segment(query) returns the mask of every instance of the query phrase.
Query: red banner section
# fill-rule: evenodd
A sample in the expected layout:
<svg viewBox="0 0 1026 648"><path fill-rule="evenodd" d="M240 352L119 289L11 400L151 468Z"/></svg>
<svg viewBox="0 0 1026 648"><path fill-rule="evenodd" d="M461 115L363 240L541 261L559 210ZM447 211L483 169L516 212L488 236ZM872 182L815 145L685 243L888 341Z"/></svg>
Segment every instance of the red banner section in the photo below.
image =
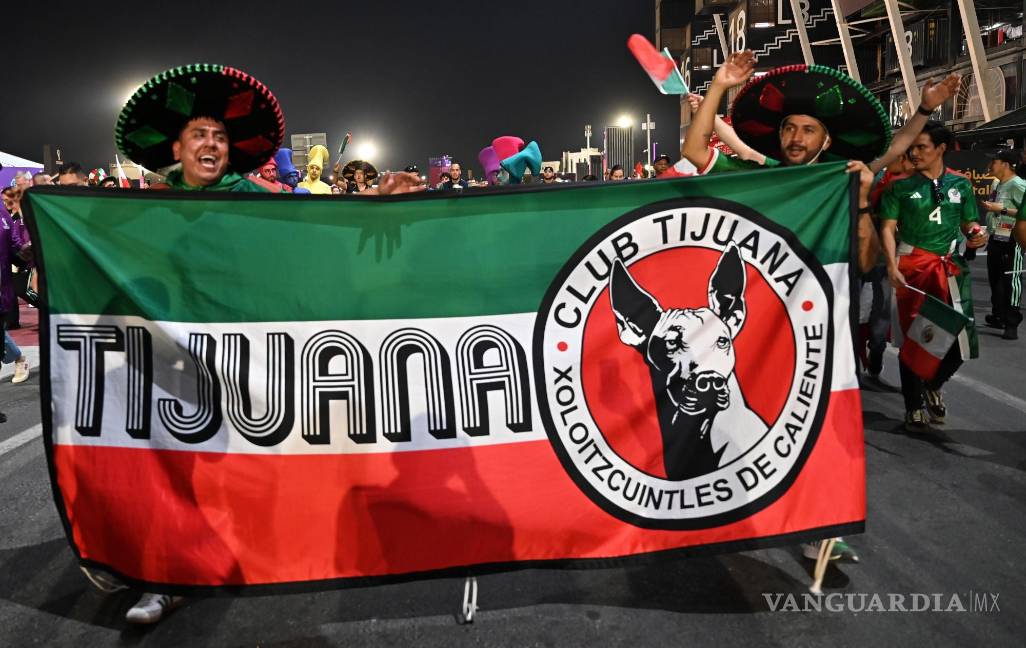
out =
<svg viewBox="0 0 1026 648"><path fill-rule="evenodd" d="M547 441L455 449L354 455L259 455L55 445L55 468L74 540L82 558L108 566L129 579L191 587L325 581L347 578L417 574L463 565L493 566L513 562L609 558L726 542L741 550L753 539L827 527L859 527L865 516L865 463L859 390L832 392L824 425L804 468L788 491L765 509L738 522L699 531L646 530L622 522L594 505L569 478Z"/></svg>

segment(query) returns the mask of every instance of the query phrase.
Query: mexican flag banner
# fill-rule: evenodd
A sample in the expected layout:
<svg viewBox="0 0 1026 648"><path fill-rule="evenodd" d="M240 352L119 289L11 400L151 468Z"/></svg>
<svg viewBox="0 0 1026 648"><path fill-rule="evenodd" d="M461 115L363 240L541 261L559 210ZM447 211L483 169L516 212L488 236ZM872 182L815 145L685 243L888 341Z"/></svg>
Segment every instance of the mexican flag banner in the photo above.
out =
<svg viewBox="0 0 1026 648"><path fill-rule="evenodd" d="M861 531L866 509L861 411L851 336L852 194L841 163L700 178L378 197L329 197L128 191L112 193L57 187L29 191L37 259L45 279L41 349L44 433L56 503L80 562L158 591L200 593L216 588L334 587L380 580L537 566L602 565L626 556L669 557L696 551L735 551Z"/></svg>
<svg viewBox="0 0 1026 648"><path fill-rule="evenodd" d="M923 380L930 380L935 376L941 362L970 320L967 316L929 294L923 294L921 304L907 332L899 354L899 359Z"/></svg>

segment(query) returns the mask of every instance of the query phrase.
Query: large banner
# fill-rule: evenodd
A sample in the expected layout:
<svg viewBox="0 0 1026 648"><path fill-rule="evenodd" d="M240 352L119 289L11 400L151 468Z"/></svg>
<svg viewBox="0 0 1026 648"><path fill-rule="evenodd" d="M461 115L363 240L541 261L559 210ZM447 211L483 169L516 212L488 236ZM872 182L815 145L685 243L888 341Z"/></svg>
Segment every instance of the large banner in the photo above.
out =
<svg viewBox="0 0 1026 648"><path fill-rule="evenodd" d="M327 587L446 573L471 573L525 566L606 565L611 558L741 550L861 531L866 508L861 412L851 336L852 190L841 163L674 180L371 198L212 194L48 188L29 192L37 259L46 281L42 352L43 423L55 497L70 542L81 562L162 591L199 592L209 588L248 586Z"/></svg>

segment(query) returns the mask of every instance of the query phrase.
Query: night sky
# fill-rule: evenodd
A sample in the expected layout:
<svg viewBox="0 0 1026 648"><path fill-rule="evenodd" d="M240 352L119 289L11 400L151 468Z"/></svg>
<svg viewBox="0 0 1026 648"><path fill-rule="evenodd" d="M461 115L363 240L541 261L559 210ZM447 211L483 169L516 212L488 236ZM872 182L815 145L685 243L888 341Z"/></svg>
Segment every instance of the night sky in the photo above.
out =
<svg viewBox="0 0 1026 648"><path fill-rule="evenodd" d="M678 98L660 95L625 47L626 39L635 31L654 39L654 2L648 0L562 0L532 2L354 2L347 0L330 3L214 2L151 2L91 3L48 2L45 11L26 8L4 18L4 95L0 128L0 150L41 162L44 143L61 146L63 158L91 167L114 161L113 127L121 105L140 83L166 68L197 62L219 63L244 69L269 86L282 103L288 134L327 131L329 150L336 151L342 135L350 130L355 138L346 160L361 141L374 141L379 152L373 162L380 168L401 168L412 162L424 168L430 155L452 154L480 172L476 154L496 136L509 134L539 141L545 160L558 160L562 151L582 149L584 124L593 124L592 145L601 148L601 130L624 112L634 117L638 160L645 143L640 126L646 111L652 113L660 152L672 153L677 147Z"/></svg>

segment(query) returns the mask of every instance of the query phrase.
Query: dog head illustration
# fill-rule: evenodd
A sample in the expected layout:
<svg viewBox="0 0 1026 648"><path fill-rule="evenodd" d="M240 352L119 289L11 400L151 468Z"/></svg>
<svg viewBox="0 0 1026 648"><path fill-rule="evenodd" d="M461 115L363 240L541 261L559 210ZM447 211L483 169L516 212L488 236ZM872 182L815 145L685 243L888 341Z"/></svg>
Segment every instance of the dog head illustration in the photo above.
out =
<svg viewBox="0 0 1026 648"><path fill-rule="evenodd" d="M610 276L610 300L621 342L637 349L649 366L663 440L664 463L670 479L681 479L707 473L717 467L724 448L714 449L710 432L716 415L731 406L732 400L744 401L739 394L731 394L731 378L735 365L734 340L744 324L746 313L744 294L746 283L745 266L737 247L731 242L722 254L708 283L708 306L694 309L663 308L656 299L637 284L620 261L615 260Z"/></svg>

